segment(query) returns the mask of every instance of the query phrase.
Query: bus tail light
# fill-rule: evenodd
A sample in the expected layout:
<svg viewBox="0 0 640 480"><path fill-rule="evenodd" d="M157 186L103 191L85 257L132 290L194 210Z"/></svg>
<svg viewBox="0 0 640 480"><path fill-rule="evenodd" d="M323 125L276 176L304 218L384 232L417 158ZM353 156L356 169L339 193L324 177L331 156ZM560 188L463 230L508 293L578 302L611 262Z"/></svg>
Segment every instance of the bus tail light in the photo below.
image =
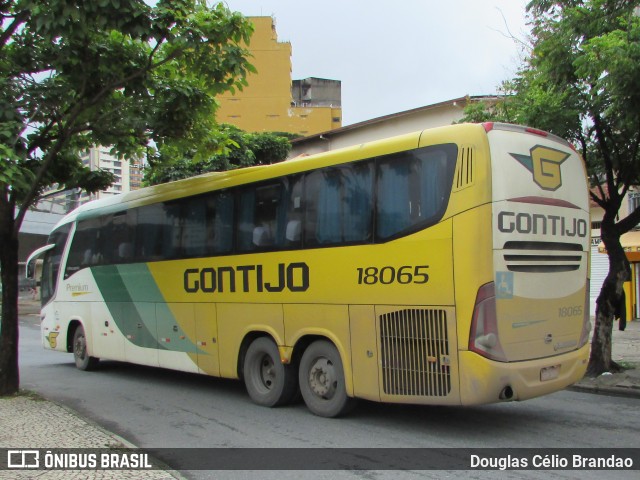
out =
<svg viewBox="0 0 640 480"><path fill-rule="evenodd" d="M583 313L583 323L582 330L579 342L578 347L579 348L583 347L589 340L591 330L590 311L589 298L590 300L590 280L587 281L585 292L585 303Z"/></svg>
<svg viewBox="0 0 640 480"><path fill-rule="evenodd" d="M506 362L507 360L499 340L499 335L496 311L495 290L495 284L491 282L480 287L477 294L473 315L469 341L469 349L485 357L498 361Z"/></svg>

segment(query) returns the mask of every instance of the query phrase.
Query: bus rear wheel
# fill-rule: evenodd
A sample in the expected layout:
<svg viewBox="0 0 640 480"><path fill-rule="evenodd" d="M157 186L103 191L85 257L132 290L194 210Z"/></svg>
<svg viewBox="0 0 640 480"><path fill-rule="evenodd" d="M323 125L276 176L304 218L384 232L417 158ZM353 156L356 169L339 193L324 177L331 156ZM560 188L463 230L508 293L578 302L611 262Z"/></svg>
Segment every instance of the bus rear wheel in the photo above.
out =
<svg viewBox="0 0 640 480"><path fill-rule="evenodd" d="M311 344L305 351L300 361L299 376L300 390L305 403L311 412L322 417L336 417L348 413L355 404L355 399L347 397L342 360L338 351L332 343L322 340L318 340Z"/></svg>
<svg viewBox="0 0 640 480"><path fill-rule="evenodd" d="M87 371L93 369L97 366L99 359L90 356L87 347L86 335L82 325L78 325L74 333L73 342L73 353L76 366L78 369Z"/></svg>
<svg viewBox="0 0 640 480"><path fill-rule="evenodd" d="M280 360L280 354L277 346L270 338L260 337L252 342L247 351L244 359L243 374L246 388L251 398L256 404L269 407L274 407L290 403L297 392L297 379L293 366L283 364Z"/></svg>

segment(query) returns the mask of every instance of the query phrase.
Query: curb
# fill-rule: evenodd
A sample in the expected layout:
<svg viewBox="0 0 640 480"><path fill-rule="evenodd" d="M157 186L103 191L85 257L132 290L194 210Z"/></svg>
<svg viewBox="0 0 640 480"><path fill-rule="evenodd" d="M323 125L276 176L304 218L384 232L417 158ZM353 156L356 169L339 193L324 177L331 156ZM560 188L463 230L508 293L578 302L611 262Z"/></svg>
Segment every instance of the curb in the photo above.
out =
<svg viewBox="0 0 640 480"><path fill-rule="evenodd" d="M632 387L605 386L581 384L575 384L572 386L567 388L567 390L572 391L602 395L607 395L621 397L640 399L640 388Z"/></svg>

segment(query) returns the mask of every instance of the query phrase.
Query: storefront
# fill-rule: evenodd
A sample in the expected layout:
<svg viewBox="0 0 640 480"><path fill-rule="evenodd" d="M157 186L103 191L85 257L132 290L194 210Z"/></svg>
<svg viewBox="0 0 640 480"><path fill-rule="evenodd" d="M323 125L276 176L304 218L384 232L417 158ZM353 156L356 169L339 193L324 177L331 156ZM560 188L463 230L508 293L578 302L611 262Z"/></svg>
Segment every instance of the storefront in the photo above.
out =
<svg viewBox="0 0 640 480"><path fill-rule="evenodd" d="M625 283L625 289L628 319L636 319L640 318L640 231L631 231L622 235L620 239L621 244L631 265L631 280ZM601 241L597 247L598 253L592 253L592 298L594 293L594 283L600 282L600 288L604 279L602 276L602 267L606 264L605 277L608 269L608 262L606 256L606 249Z"/></svg>

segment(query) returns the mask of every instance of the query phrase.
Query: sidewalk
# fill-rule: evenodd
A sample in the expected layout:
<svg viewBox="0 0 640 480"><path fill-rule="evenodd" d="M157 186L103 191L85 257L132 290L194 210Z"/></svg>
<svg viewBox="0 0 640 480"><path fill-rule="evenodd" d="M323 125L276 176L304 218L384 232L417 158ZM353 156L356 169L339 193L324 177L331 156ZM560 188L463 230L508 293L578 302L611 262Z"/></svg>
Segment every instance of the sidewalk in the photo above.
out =
<svg viewBox="0 0 640 480"><path fill-rule="evenodd" d="M572 387L573 390L614 395L619 395L640 398L640 320L636 320L627 323L625 331L618 331L618 322L614 323L612 335L612 359L625 367L632 367L621 373L612 374L606 373L596 378L584 378Z"/></svg>
<svg viewBox="0 0 640 480"><path fill-rule="evenodd" d="M26 395L0 399L0 448L22 449L37 448L136 448L124 439L78 416L71 410L33 395ZM623 365L637 367L618 374L606 374L594 379L586 378L570 388L574 390L605 394L631 396L640 399L640 321L628 322L625 332L618 331L616 323L613 332L613 359ZM125 479L148 479L153 480L183 478L176 472L155 470L67 471L47 471L27 472L11 470L14 479L35 478L48 480L76 478ZM37 314L39 310L36 302L25 300L20 303L20 314Z"/></svg>
<svg viewBox="0 0 640 480"><path fill-rule="evenodd" d="M0 449L63 449L68 448L117 449L122 448L133 449L138 448L123 438L112 433L91 422L80 417L70 409L42 398L37 395L26 392L19 396L0 398ZM177 472L166 470L43 470L28 471L11 469L9 477L4 477L0 470L0 478L49 480L88 479L121 480L172 480L184 478ZM20 298L19 309L21 315L39 315L39 302ZM0 457L0 464L6 464L6 459Z"/></svg>

